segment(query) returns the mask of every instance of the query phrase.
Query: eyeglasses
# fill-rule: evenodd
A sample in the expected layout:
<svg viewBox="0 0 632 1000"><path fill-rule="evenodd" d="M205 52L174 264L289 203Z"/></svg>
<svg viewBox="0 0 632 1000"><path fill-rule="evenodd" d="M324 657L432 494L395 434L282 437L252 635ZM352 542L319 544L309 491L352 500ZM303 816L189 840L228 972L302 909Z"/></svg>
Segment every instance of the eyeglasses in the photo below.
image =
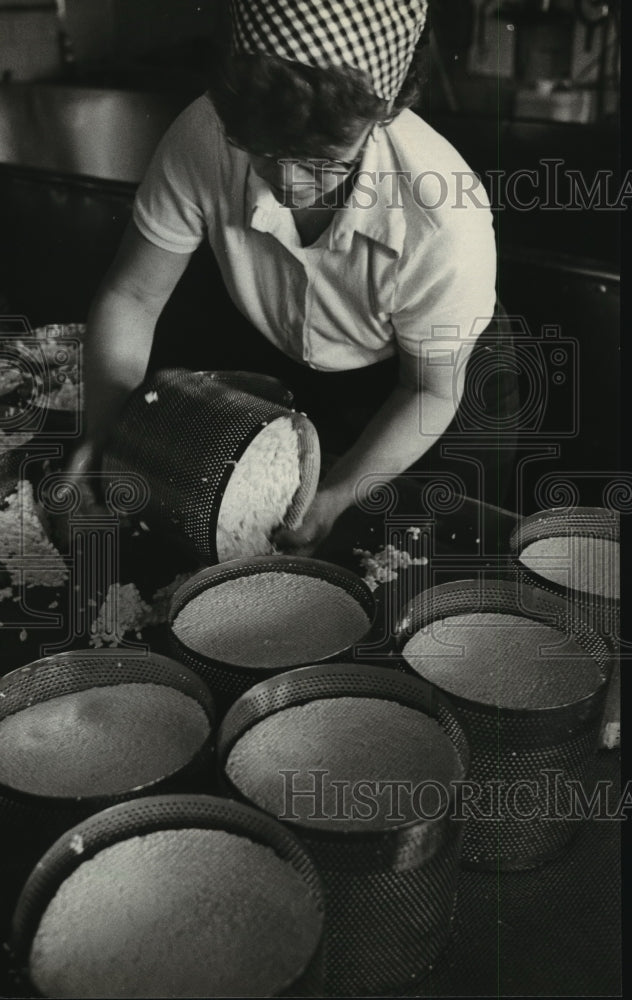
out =
<svg viewBox="0 0 632 1000"><path fill-rule="evenodd" d="M311 172L317 176L331 176L346 177L358 166L362 159L371 134L370 133L358 154L351 160L344 160L331 157L323 158L301 158L290 155L284 155L266 152L261 153L248 149L226 134L226 140L232 146L250 155L283 164L294 165L307 172Z"/></svg>

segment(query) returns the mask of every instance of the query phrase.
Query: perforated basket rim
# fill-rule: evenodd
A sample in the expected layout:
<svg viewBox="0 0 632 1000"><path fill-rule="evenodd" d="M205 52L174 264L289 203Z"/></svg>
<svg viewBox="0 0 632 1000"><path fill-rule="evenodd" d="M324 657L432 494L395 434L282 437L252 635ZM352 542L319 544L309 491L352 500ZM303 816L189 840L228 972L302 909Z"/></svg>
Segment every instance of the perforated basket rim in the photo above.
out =
<svg viewBox="0 0 632 1000"><path fill-rule="evenodd" d="M620 541L620 517L617 511L601 507L560 507L544 509L522 517L511 532L510 539L510 546L513 552L519 552L523 535L527 533L529 541L550 537L553 529L556 535L572 535L577 533L577 527L582 525L582 518L595 518L595 527L591 530L585 528L580 534L590 537L595 537ZM565 517L568 530L564 530L564 526L556 520L561 517Z"/></svg>
<svg viewBox="0 0 632 1000"><path fill-rule="evenodd" d="M213 829L224 830L271 848L285 862L290 864L308 890L317 907L320 917L320 926L312 951L301 968L297 970L292 983L299 982L317 955L323 939L325 907L325 896L321 877L307 848L291 830L265 813L246 804L210 795L174 794L141 798L112 806L92 815L67 831L47 850L23 887L13 917L8 949L13 962L22 968L24 979L28 981L28 964L32 943L46 908L63 882L82 864L110 846L144 834L171 829ZM171 816L168 822L161 822L161 813L165 808L181 807L181 820ZM120 829L103 830L109 823L129 817L129 824ZM74 837L81 837L85 849L79 854L70 846ZM143 814L140 826L135 815L138 811ZM287 995L288 984L281 995Z"/></svg>
<svg viewBox="0 0 632 1000"><path fill-rule="evenodd" d="M187 771L210 752L215 744L218 716L213 694L203 680L189 667L161 654L127 654L120 649L112 650L88 649L56 653L17 668L0 678L0 691L16 682L21 675L40 670L54 670L60 664L64 665L90 657L96 660L125 659L151 660L167 673L172 673L174 683L181 674L197 693L186 695L193 698L206 714L209 725L209 734L192 757L179 767L138 786L105 794L77 796L59 796L30 792L0 783L0 797L42 808L52 804L58 809L71 811L79 805L89 808L107 807L116 799L133 793L139 789L149 790L176 778L180 774ZM148 677L146 681L136 679L133 683L161 684L154 678ZM94 687L110 687L119 685L110 681ZM15 712L9 713L6 717L17 714L29 706L24 706ZM177 685L165 683L163 686L181 690ZM42 699L42 703L60 696L54 694L50 698ZM76 690L91 690L87 687Z"/></svg>
<svg viewBox="0 0 632 1000"><path fill-rule="evenodd" d="M203 569L184 582L173 595L169 610L168 622L172 637L188 654L203 663L225 665L236 671L245 671L249 676L255 674L262 677L274 673L326 661L345 652L353 646L366 640L372 629L377 612L377 606L374 595L364 580L351 570L333 563L307 557L278 554L231 560ZM319 579L337 586L354 599L366 614L369 624L365 632L342 648L334 649L318 660L311 658L308 663L291 664L286 667L253 667L224 660L220 661L191 649L176 634L173 627L178 615L190 601L212 587L233 579L273 572L286 573ZM362 595L362 600L358 600L349 588L358 589Z"/></svg>
<svg viewBox="0 0 632 1000"><path fill-rule="evenodd" d="M419 678L379 666L354 663L327 663L299 667L267 679L252 687L239 697L229 709L221 722L217 737L216 752L217 766L220 780L236 799L259 809L229 778L225 769L231 750L248 731L264 719L271 717L286 709L318 700L346 697L374 698L403 704L430 717L439 724L454 748L463 770L460 780L467 779L470 761L467 735L449 697L437 690L428 689ZM385 828L370 831L344 828L335 830L331 827L316 827L299 820L287 820L283 823L318 841L356 841L386 843L394 837L414 831L424 825L432 826L435 821L414 818ZM259 694L278 689L288 696L293 685L298 687L296 696L280 707L272 707L254 717L247 726L236 728L235 718L245 703L256 700ZM359 680L382 681L389 690L372 689L362 693L351 687L328 693L323 691L316 696L308 690L300 690L314 678L345 677ZM450 720L459 732L462 745L461 751L436 714L439 707L450 716ZM392 691L393 686L400 691L401 699L397 700Z"/></svg>
<svg viewBox="0 0 632 1000"><path fill-rule="evenodd" d="M261 397L275 403L291 408L294 400L294 393L283 381L271 375L248 370L220 370L197 370L194 374L207 376L210 380L230 384L233 380L237 382L241 381L246 387L243 391L250 391L247 387L248 382L253 379L262 386L267 386L279 394L279 399L266 396Z"/></svg>
<svg viewBox="0 0 632 1000"><path fill-rule="evenodd" d="M468 611L463 608L448 614L441 610L442 597L461 592L475 589L475 593L480 596L482 592L481 581L472 579L447 582L423 591L406 604L397 619L394 631L397 652L410 670L441 692L456 705L461 705L471 711L502 715L513 719L540 717L544 715L555 716L591 703L607 685L613 665L612 646L583 619L581 619L563 596L553 595L543 588L522 586L521 593L532 592L541 595L542 601L549 604L552 612L556 610L561 612L561 602L568 606L568 625L581 627L596 644L601 644L603 649L604 665L599 664L590 650L586 649L583 634L572 631L572 637L589 655L599 670L600 682L591 693L573 702L541 708L516 708L501 706L472 699L451 692L423 676L407 659L404 652L405 646L411 638L434 621L467 614L486 613L509 614L539 622L566 635L557 625L536 613L534 608L526 609L517 605L515 611L500 610L490 601L489 609L483 606L480 600ZM513 581L497 579L486 584L491 592L494 588L512 598L516 598L516 587ZM420 621L412 635L405 634L410 616L418 612L420 604L428 603L427 613L421 615Z"/></svg>
<svg viewBox="0 0 632 1000"><path fill-rule="evenodd" d="M618 609L621 600L617 597L599 595L552 581L530 569L521 560L521 554L525 547L533 542L555 537L574 537L597 538L607 541L620 542L620 518L619 513L608 508L594 507L548 508L532 514L521 519L512 531L509 540L510 553L515 567L532 586L538 586L558 596L586 604L590 601L595 607ZM595 523L591 529L586 528L580 521L584 517L595 518ZM561 524L556 519L562 516L566 516L566 524Z"/></svg>

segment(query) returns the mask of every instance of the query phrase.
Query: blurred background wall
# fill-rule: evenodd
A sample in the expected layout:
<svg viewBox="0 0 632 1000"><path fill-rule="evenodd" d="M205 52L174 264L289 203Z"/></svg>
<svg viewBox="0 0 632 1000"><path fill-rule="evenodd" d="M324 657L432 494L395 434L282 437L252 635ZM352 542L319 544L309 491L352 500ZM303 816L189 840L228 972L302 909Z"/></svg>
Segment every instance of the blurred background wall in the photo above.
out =
<svg viewBox="0 0 632 1000"><path fill-rule="evenodd" d="M590 123L618 113L620 50L620 0L434 0L425 103L435 109L508 117ZM203 86L207 41L213 29L216 0L0 0L0 77L6 81L80 81L92 85L138 87L163 90L175 87L190 93Z"/></svg>

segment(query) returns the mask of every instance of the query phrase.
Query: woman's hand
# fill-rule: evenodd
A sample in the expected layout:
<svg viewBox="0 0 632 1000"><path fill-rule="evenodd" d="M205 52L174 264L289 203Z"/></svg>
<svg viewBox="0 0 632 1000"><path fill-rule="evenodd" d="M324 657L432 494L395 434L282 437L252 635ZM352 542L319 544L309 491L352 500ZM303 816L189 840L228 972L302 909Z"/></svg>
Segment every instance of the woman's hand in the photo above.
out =
<svg viewBox="0 0 632 1000"><path fill-rule="evenodd" d="M329 535L337 518L347 506L339 496L321 488L317 494L302 523L299 528L293 530L281 529L277 532L273 540L276 546L285 553L306 556L311 555L314 551Z"/></svg>
<svg viewBox="0 0 632 1000"><path fill-rule="evenodd" d="M65 470L70 476L84 477L91 472L96 471L98 465L97 448L95 444L89 440L83 440L74 450L70 455L66 463Z"/></svg>
<svg viewBox="0 0 632 1000"><path fill-rule="evenodd" d="M84 439L70 455L66 462L64 471L68 478L78 489L82 498L82 508L92 508L97 504L96 496L98 492L96 487L100 474L100 447L90 439Z"/></svg>
<svg viewBox="0 0 632 1000"><path fill-rule="evenodd" d="M293 532L283 529L277 533L274 542L282 551L299 555L309 555L326 539L339 515L348 507L362 501L363 491L377 476L380 480L389 480L402 473L430 448L446 429L455 412L455 405L452 378L443 388L444 396L434 391L417 389L405 384L398 385L374 416L350 450L336 461L322 482L316 497L301 526ZM422 412L424 432L420 430Z"/></svg>
<svg viewBox="0 0 632 1000"><path fill-rule="evenodd" d="M58 486L57 495L60 501L63 493L69 494L67 509L62 509L56 512L47 511L46 516L52 541L63 551L69 550L71 535L71 520L79 515L95 517L106 513L97 498L95 488L99 473L98 468L98 448L85 438L65 459L62 471L64 479Z"/></svg>

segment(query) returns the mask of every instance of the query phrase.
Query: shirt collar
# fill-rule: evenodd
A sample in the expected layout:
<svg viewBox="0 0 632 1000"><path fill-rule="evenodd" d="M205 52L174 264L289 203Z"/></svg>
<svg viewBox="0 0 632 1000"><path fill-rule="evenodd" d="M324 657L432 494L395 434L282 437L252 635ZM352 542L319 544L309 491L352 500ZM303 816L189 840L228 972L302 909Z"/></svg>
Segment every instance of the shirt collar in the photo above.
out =
<svg viewBox="0 0 632 1000"><path fill-rule="evenodd" d="M330 248L347 251L351 248L354 231L390 249L398 256L402 255L406 233L406 221L402 202L397 193L397 167L391 148L386 127L376 126L367 145L361 166L358 181L345 207L336 214L330 237Z"/></svg>
<svg viewBox="0 0 632 1000"><path fill-rule="evenodd" d="M329 250L347 252L351 249L354 233L358 233L390 249L398 256L402 255L406 233L406 223L403 206L397 192L397 167L387 132L387 128L376 126L367 144L361 166L358 181L361 186L354 189L345 205L336 212L329 234ZM293 251L302 249L288 208L280 205L269 187L248 163L246 178L245 223L250 228L273 235Z"/></svg>
<svg viewBox="0 0 632 1000"><path fill-rule="evenodd" d="M246 170L245 213L245 222L246 226L262 233L268 233L276 238L290 249L300 249L300 241L292 219L290 210L280 204L267 184L256 172L249 161Z"/></svg>

